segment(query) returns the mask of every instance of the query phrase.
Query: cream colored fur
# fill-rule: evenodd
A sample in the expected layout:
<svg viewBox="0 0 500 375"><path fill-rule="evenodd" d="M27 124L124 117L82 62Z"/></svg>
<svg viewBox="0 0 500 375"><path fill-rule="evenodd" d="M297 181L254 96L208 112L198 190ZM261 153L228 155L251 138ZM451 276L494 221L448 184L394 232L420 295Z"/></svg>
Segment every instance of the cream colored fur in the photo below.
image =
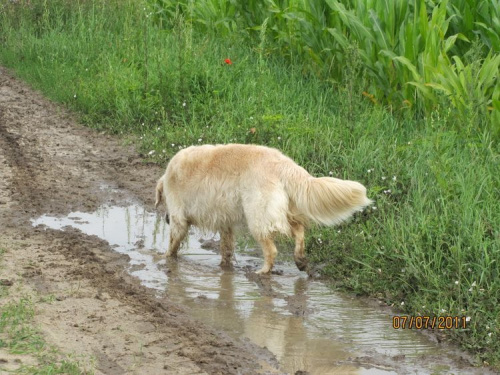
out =
<svg viewBox="0 0 500 375"><path fill-rule="evenodd" d="M304 251L304 226L311 221L325 225L335 225L349 218L354 212L359 211L372 202L366 195L366 188L358 182L326 177L314 178L303 168L276 149L253 145L230 144L215 146L211 145L193 146L180 151L171 159L164 174L158 181L156 189L156 206L165 201L171 226L168 256L176 256L181 242L186 235L189 225L194 225L204 230L221 233L222 265L230 265L234 247L233 230L236 225L246 223L251 233L263 248L265 263L259 273L267 273L271 271L277 251L272 238L272 234L279 233L294 237L296 243L294 256L298 268L304 270L307 264Z"/></svg>

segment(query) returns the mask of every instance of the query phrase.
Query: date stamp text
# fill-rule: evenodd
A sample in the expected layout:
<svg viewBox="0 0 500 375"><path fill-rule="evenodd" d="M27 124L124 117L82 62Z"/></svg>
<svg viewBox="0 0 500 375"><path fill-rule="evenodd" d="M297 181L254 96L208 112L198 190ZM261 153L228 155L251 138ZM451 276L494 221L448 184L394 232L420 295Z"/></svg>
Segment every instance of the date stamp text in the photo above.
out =
<svg viewBox="0 0 500 375"><path fill-rule="evenodd" d="M466 329L469 319L464 316L406 316L403 315L399 316L393 316L393 329L415 329L419 330L424 329L438 329L442 330L461 329Z"/></svg>

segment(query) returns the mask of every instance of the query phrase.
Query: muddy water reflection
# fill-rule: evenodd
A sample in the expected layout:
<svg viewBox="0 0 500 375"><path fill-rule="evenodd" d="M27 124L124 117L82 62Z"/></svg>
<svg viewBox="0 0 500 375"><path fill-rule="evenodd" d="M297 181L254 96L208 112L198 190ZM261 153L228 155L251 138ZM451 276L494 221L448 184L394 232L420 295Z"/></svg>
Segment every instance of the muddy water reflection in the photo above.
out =
<svg viewBox="0 0 500 375"><path fill-rule="evenodd" d="M191 232L178 261L165 261L164 254L168 238L168 227L160 216L147 211L137 204L125 207L104 206L94 213L76 212L61 218L45 216L32 220L34 226L41 225L60 230L70 226L108 241L115 250L130 256L130 273L142 280L143 284L158 291L159 298L168 298L182 304L196 318L238 338L246 338L274 353L285 371L291 373L301 370L316 374L365 374L429 373L437 368L454 372L449 360L444 363L428 361L423 365L419 356L429 354L450 356L429 339L412 331L401 331L392 329L391 316L358 300L334 293L321 282L309 279L290 264L278 264L276 268L283 271L283 275L274 275L270 278L258 278L251 271L259 268L262 260L237 251L235 269L222 271L219 266L220 256L202 248L197 233Z"/></svg>

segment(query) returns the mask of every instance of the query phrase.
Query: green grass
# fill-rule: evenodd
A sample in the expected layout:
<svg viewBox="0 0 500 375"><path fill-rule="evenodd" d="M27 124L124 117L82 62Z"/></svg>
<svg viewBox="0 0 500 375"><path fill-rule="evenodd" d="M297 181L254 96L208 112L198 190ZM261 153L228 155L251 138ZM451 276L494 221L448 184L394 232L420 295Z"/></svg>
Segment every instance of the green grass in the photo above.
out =
<svg viewBox="0 0 500 375"><path fill-rule="evenodd" d="M17 369L13 370L4 369L0 364L0 371L19 374L66 374L70 375L75 374L90 374L91 372L82 369L78 360L73 359L68 356L61 355L57 349L48 345L45 341L41 332L33 323L36 309L34 304L30 297L23 297L17 300L9 299L7 287L2 287L0 310L0 348L7 350L10 354L17 355L32 355L35 359L36 365L27 365L20 363ZM0 260L5 251L0 248ZM11 302L4 302L7 298Z"/></svg>
<svg viewBox="0 0 500 375"><path fill-rule="evenodd" d="M360 66L368 78L363 87L366 94L398 111L410 108L416 113L429 114L441 105L454 106L458 115L477 117L475 126L482 129L487 128L500 132L500 91L498 73L500 66L500 2L496 0L446 0L435 2L420 0L281 0L277 1L253 0L238 2L227 0L149 0L160 23L170 25L174 15L180 12L200 30L213 35L241 35L255 45L264 33L272 43L268 47L273 53L307 62L307 69L336 83L346 78L347 67L353 62L349 52L353 45L359 46Z"/></svg>
<svg viewBox="0 0 500 375"><path fill-rule="evenodd" d="M32 301L28 298L22 298L18 301L14 301L4 305L0 309L0 347L7 349L10 354L30 354L37 358L37 365L21 365L13 373L24 374L88 374L89 372L81 370L79 362L69 358L63 360L56 349L49 347L38 329L34 326L32 321L35 313L35 308Z"/></svg>
<svg viewBox="0 0 500 375"><path fill-rule="evenodd" d="M470 317L470 330L449 332L450 336L484 360L498 365L500 361L500 202L500 156L497 136L487 127L477 126L478 116L464 116L457 106L441 104L420 119L411 108L393 109L374 104L375 99L362 94L366 81L360 49L353 45L348 49L349 59L340 82L321 79L311 73L307 60L285 59L273 53L268 35L261 28L257 43L251 44L238 30L225 36L201 33L178 12L170 16L168 26L161 24L144 2L83 1L79 3L58 0L5 3L0 21L1 42L0 61L49 97L75 110L86 124L103 131L126 135L130 141L138 144L146 157L163 165L180 148L191 144L235 142L265 144L281 149L315 175L329 175L361 181L376 204L349 223L333 229L313 227L307 240L307 252L314 262L324 264L323 273L339 287L379 297L409 313L427 315L462 315ZM225 58L230 58L234 64L225 64Z"/></svg>

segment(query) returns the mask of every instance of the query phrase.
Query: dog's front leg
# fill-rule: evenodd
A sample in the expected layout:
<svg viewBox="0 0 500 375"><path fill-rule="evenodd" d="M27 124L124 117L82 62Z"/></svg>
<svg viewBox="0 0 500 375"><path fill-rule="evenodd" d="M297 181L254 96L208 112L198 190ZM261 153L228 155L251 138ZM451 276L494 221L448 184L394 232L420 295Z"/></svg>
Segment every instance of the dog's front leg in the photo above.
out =
<svg viewBox="0 0 500 375"><path fill-rule="evenodd" d="M188 230L188 224L186 220L183 220L176 217L173 217L171 222L170 229L169 247L166 256L169 257L176 257L181 243L187 234Z"/></svg>
<svg viewBox="0 0 500 375"><path fill-rule="evenodd" d="M220 262L221 267L230 267L232 263L232 258L234 250L234 241L233 232L232 228L228 228L220 231L221 238L220 247L220 251L222 256L221 263Z"/></svg>

